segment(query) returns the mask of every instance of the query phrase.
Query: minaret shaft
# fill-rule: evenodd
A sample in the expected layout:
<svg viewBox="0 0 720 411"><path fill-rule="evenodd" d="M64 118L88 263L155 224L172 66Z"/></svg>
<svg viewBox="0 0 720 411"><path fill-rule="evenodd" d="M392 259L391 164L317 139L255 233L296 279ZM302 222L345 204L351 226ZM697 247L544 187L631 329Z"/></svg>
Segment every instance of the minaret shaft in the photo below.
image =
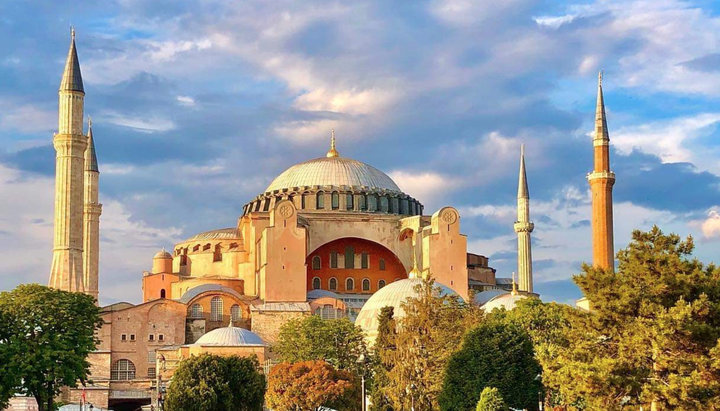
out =
<svg viewBox="0 0 720 411"><path fill-rule="evenodd" d="M534 229L534 225L530 220L529 193L526 174L523 148L521 155L518 187L517 210L518 218L514 225L514 229L518 237L518 255L517 259L518 269L518 287L520 291L533 293L532 264L531 241L531 233Z"/></svg>
<svg viewBox="0 0 720 411"><path fill-rule="evenodd" d="M99 223L102 207L99 203L98 193L99 183L99 174L95 152L91 123L89 121L88 132L88 146L85 152L84 191L83 239L84 240L83 265L84 276L83 280L84 284L85 292L91 295L98 301L99 246Z"/></svg>
<svg viewBox="0 0 720 411"><path fill-rule="evenodd" d="M54 135L53 142L56 152L56 172L53 256L49 284L52 287L68 291L84 291L83 256L84 177L84 157L87 146L87 139L82 130L84 96L80 75L73 36L63 78L59 92L59 120L58 133Z"/></svg>
<svg viewBox="0 0 720 411"><path fill-rule="evenodd" d="M593 265L600 268L614 270L613 204L612 191L615 180L615 174L610 169L609 146L609 139L602 87L602 73L600 73L598 83L598 90L595 121L595 132L593 140L594 152L594 170L588 176L592 197L592 221L593 243Z"/></svg>

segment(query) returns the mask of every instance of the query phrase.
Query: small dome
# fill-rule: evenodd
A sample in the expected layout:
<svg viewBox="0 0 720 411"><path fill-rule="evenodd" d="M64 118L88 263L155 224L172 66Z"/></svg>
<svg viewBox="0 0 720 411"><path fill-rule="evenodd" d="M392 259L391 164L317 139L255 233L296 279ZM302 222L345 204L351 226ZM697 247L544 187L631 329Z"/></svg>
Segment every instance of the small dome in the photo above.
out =
<svg viewBox="0 0 720 411"><path fill-rule="evenodd" d="M371 296L363 306L355 320L355 324L361 327L366 334L368 340L374 342L377 335L378 320L378 316L383 308L390 306L394 308L394 319L402 318L405 314L400 304L410 298L417 297L418 293L415 289L416 286L422 284L423 280L419 278L409 278L393 282L380 289ZM459 295L448 287L439 283L435 282L434 287L440 287L440 295Z"/></svg>
<svg viewBox="0 0 720 411"><path fill-rule="evenodd" d="M401 193L400 189L390 177L381 171L363 162L343 157L333 156L318 158L294 165L283 172L266 188L265 192L271 192L275 190L289 189L294 187L317 186L330 186L367 187L371 189L386 190Z"/></svg>
<svg viewBox="0 0 720 411"><path fill-rule="evenodd" d="M171 254L164 249L154 255L153 259L171 259L173 258Z"/></svg>
<svg viewBox="0 0 720 411"><path fill-rule="evenodd" d="M491 298L488 302L481 306L481 307L485 312L489 313L495 309L505 308L507 310L511 310L515 308L518 301L522 299L528 298L528 296L523 294L513 294L509 292L506 292L502 294Z"/></svg>
<svg viewBox="0 0 720 411"><path fill-rule="evenodd" d="M479 306L482 306L494 298L498 296L503 295L508 293L508 291L499 289L494 289L492 290L487 290L476 293L473 299L473 303Z"/></svg>
<svg viewBox="0 0 720 411"><path fill-rule="evenodd" d="M340 299L340 296L336 293L331 291L319 289L315 289L310 291L307 293L307 299L309 300L313 300L324 297L332 297L330 298Z"/></svg>
<svg viewBox="0 0 720 411"><path fill-rule="evenodd" d="M226 347L231 346L252 346L265 345L265 342L256 334L246 329L229 325L230 326L215 329L202 336L193 344L199 346L222 346Z"/></svg>

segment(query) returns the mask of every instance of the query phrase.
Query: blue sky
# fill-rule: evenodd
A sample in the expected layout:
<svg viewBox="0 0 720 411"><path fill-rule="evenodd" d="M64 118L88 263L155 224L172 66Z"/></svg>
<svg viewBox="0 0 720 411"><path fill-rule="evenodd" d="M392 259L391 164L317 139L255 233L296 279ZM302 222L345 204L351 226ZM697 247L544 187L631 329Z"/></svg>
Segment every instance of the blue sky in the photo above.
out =
<svg viewBox="0 0 720 411"><path fill-rule="evenodd" d="M155 252L199 231L235 225L243 204L265 189L273 177L292 164L322 155L327 149L330 128L336 129L340 154L367 162L391 175L402 189L422 201L430 213L447 204L459 208L470 251L487 255L500 276L508 276L515 266L514 220L519 146L525 142L530 187L536 288L545 299L568 302L581 295L570 279L591 256L587 172L592 169L592 126L598 70L603 69L614 168L616 250L627 245L632 230L658 224L663 230L696 237L696 255L706 262L720 260L720 20L718 6L710 1L530 1L478 2L467 0L400 2L257 2L124 0L100 2L26 2L10 0L0 3L0 176L0 289L9 289L22 282L46 282L51 258L54 155L51 140L57 121L57 89L69 41L69 26L74 24L86 93L86 113L92 116L101 174L102 230L101 255L101 303L141 300L140 281Z"/></svg>

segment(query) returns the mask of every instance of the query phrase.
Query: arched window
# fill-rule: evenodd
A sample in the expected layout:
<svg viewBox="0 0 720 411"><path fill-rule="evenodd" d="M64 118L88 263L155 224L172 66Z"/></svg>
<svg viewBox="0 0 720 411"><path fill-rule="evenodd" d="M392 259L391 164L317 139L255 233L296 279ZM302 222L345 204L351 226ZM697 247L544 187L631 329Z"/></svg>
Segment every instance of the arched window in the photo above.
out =
<svg viewBox="0 0 720 411"><path fill-rule="evenodd" d="M358 198L358 205L359 210L366 210L366 195L360 195Z"/></svg>
<svg viewBox="0 0 720 411"><path fill-rule="evenodd" d="M213 257L213 261L216 262L222 261L222 248L220 244L217 244L215 247Z"/></svg>
<svg viewBox="0 0 720 411"><path fill-rule="evenodd" d="M351 269L355 268L354 259L355 255L354 251L354 247L348 245L345 249L345 268L347 269Z"/></svg>
<svg viewBox="0 0 720 411"><path fill-rule="evenodd" d="M231 317L233 322L241 321L242 317L240 308L238 304L235 304L231 306Z"/></svg>
<svg viewBox="0 0 720 411"><path fill-rule="evenodd" d="M320 210L323 209L324 209L324 192L321 191L316 194L316 209Z"/></svg>
<svg viewBox="0 0 720 411"><path fill-rule="evenodd" d="M334 251L333 250L330 254L330 268L338 268L338 253Z"/></svg>
<svg viewBox="0 0 720 411"><path fill-rule="evenodd" d="M379 289L383 288L386 284L385 280L382 279L378 281L378 289Z"/></svg>
<svg viewBox="0 0 720 411"><path fill-rule="evenodd" d="M211 321L221 321L223 312L223 302L220 296L216 296L211 299Z"/></svg>
<svg viewBox="0 0 720 411"><path fill-rule="evenodd" d="M196 303L191 306L190 315L191 318L202 318L203 314L203 308L201 305Z"/></svg>
<svg viewBox="0 0 720 411"><path fill-rule="evenodd" d="M160 292L160 298L166 298L166 291L165 289L161 289Z"/></svg>
<svg viewBox="0 0 720 411"><path fill-rule="evenodd" d="M347 210L353 210L354 205L353 203L354 201L353 194L350 193L346 195L346 206Z"/></svg>
<svg viewBox="0 0 720 411"><path fill-rule="evenodd" d="M390 200L390 212L394 214L398 214L399 212L399 199L396 197L392 197Z"/></svg>
<svg viewBox="0 0 720 411"><path fill-rule="evenodd" d="M339 209L339 195L337 192L333 192L331 195L332 209L335 210Z"/></svg>
<svg viewBox="0 0 720 411"><path fill-rule="evenodd" d="M312 281L312 288L316 290L321 288L321 281L319 277L314 277Z"/></svg>
<svg viewBox="0 0 720 411"><path fill-rule="evenodd" d="M385 260L381 258L380 260L379 258L379 269L384 271L386 268Z"/></svg>
<svg viewBox="0 0 720 411"><path fill-rule="evenodd" d="M333 277L329 279L329 290L335 291L336 289L337 291L337 279Z"/></svg>
<svg viewBox="0 0 720 411"><path fill-rule="evenodd" d="M135 375L136 371L135 365L129 360L125 359L120 359L114 363L111 369L111 380L131 380L135 379Z"/></svg>
<svg viewBox="0 0 720 411"><path fill-rule="evenodd" d="M408 199L404 199L400 200L400 213L404 215L408 215L409 213L409 203Z"/></svg>
<svg viewBox="0 0 720 411"><path fill-rule="evenodd" d="M380 211L383 212L387 213L389 210L389 202L387 197L383 196L381 197L380 198Z"/></svg>
<svg viewBox="0 0 720 411"><path fill-rule="evenodd" d="M317 255L312 258L312 269L315 270L320 270L321 268L321 260L320 256L317 256Z"/></svg>
<svg viewBox="0 0 720 411"><path fill-rule="evenodd" d="M301 209L305 209L306 207L306 197L309 195L305 193L304 192L301 196Z"/></svg>
<svg viewBox="0 0 720 411"><path fill-rule="evenodd" d="M346 281L346 291L350 291L354 290L354 279L352 278L347 278Z"/></svg>
<svg viewBox="0 0 720 411"><path fill-rule="evenodd" d="M377 210L377 198L376 196L371 194L367 196L367 211L372 212L378 211Z"/></svg>
<svg viewBox="0 0 720 411"><path fill-rule="evenodd" d="M366 278L362 280L362 291L370 291L370 280Z"/></svg>

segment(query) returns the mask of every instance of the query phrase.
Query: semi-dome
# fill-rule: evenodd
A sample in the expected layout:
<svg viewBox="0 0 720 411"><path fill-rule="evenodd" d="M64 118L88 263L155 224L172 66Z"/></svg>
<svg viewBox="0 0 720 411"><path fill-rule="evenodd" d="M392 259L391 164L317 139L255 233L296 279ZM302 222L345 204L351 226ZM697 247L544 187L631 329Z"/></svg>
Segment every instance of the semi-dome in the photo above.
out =
<svg viewBox="0 0 720 411"><path fill-rule="evenodd" d="M294 165L283 172L266 188L265 192L272 192L276 190L289 189L296 187L331 186L338 187L366 187L371 189L391 191L401 193L400 189L390 177L381 171L363 162L338 156L339 157L323 157L314 159Z"/></svg>
<svg viewBox="0 0 720 411"><path fill-rule="evenodd" d="M226 240L241 239L241 234L235 226L230 228L226 228L213 230L199 233L192 236L183 242L188 242L206 240Z"/></svg>
<svg viewBox="0 0 720 411"><path fill-rule="evenodd" d="M528 295L516 293L506 292L502 294L491 298L488 302L480 307L488 313L492 312L495 308L499 309L503 308L506 310L511 310L515 308L517 304L517 302L523 299L528 298Z"/></svg>
<svg viewBox="0 0 720 411"><path fill-rule="evenodd" d="M421 285L424 281L420 278L409 278L396 281L389 284L379 290L372 295L363 306L355 320L355 324L361 327L371 344L377 336L378 316L383 308L389 306L394 308L394 319L402 318L405 314L401 304L410 298L417 297L419 294L415 287ZM438 294L442 296L449 295L455 295L459 297L457 293L445 285L435 282L433 287L441 289Z"/></svg>
<svg viewBox="0 0 720 411"><path fill-rule="evenodd" d="M246 329L238 327L234 327L231 323L229 326L215 329L202 336L193 344L197 346L221 346L225 347L236 346L264 346L265 342L256 334Z"/></svg>

